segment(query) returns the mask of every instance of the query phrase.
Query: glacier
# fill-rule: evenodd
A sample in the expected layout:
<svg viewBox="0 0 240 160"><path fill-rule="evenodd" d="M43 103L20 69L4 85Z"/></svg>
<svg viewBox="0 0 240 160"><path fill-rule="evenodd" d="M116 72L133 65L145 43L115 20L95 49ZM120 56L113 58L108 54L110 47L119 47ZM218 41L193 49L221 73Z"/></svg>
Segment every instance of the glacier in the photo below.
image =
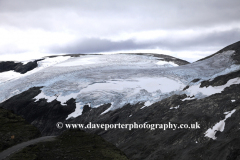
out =
<svg viewBox="0 0 240 160"><path fill-rule="evenodd" d="M213 56L203 61L200 61L180 66L171 61L168 62L156 57L149 55L119 54L99 55L81 55L78 57L64 56L48 57L43 60L38 62L38 67L31 71L24 74L16 74L12 71L5 73L0 73L0 103L15 95L27 90L32 87L41 87L41 93L35 97L35 101L44 98L49 102L55 100L60 101L62 105L66 105L66 101L72 98L76 99L76 110L69 115L67 119L81 115L84 105L91 104L92 109L98 107L104 104L111 104L111 106L101 114L120 108L127 104L132 104L143 103L142 109L151 105L156 102L175 94L185 94L189 97L182 101L206 97L220 92L225 88L231 85L240 83L240 79L232 79L225 85L216 87L200 88L200 83L204 80L211 80L220 75L233 72L239 70L240 66L235 64L231 57L234 51L230 50ZM201 81L196 82L191 81L201 77ZM190 86L187 90L182 90L187 86ZM188 98L193 95L195 98ZM3 79L1 75L5 76Z"/></svg>

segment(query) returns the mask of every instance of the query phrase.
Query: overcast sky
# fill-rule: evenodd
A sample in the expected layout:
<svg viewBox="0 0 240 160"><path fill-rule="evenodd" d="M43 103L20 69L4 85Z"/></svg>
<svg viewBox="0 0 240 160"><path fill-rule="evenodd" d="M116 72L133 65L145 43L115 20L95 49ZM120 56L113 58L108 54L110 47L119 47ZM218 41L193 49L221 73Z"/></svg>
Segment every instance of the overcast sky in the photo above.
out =
<svg viewBox="0 0 240 160"><path fill-rule="evenodd" d="M73 53L97 53L112 52L116 53L121 52L150 52L170 55L190 61L194 61L198 59L214 53L225 46L240 40L240 0L120 0L21 0L0 0L0 59L7 55L23 53L30 56L40 55L46 53L50 54Z"/></svg>

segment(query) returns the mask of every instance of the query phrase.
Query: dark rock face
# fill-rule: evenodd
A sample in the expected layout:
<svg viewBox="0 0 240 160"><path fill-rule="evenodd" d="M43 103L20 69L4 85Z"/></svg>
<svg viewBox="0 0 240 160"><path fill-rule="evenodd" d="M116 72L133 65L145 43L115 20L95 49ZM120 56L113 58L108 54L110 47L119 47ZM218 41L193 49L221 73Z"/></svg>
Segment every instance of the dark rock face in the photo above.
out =
<svg viewBox="0 0 240 160"><path fill-rule="evenodd" d="M3 72L13 70L22 74L23 74L31 70L32 70L38 66L37 62L42 60L41 58L40 60L36 60L32 62L28 62L28 63L24 65L24 64L20 62L18 63L12 61L8 61L0 62L0 73Z"/></svg>
<svg viewBox="0 0 240 160"><path fill-rule="evenodd" d="M83 108L82 114L85 114L83 113L87 112L91 110L91 106L90 108L89 105L85 105Z"/></svg>
<svg viewBox="0 0 240 160"><path fill-rule="evenodd" d="M197 82L201 79L195 79L191 81L194 83Z"/></svg>
<svg viewBox="0 0 240 160"><path fill-rule="evenodd" d="M98 108L91 108L91 110L86 106L85 112L77 118L66 120L67 115L75 110L75 101L72 99L68 101L67 106L61 106L59 102L55 101L48 103L43 98L38 102L34 102L33 98L40 92L40 88L33 88L14 97L0 104L1 107L12 110L16 113L23 116L26 120L34 125L40 130L43 135L57 135L66 130L65 125L63 129L57 129L55 125L58 121L66 124L74 123L87 125L90 121L93 124L132 124L135 122L139 124L169 124L169 122L173 124L199 124L201 128L193 129L178 129L174 130L170 129L157 129L153 130L147 129L111 129L107 130L101 129L84 129L88 132L100 135L106 140L112 143L122 150L130 159L184 159L217 159L222 160L235 158L239 158L240 129L240 85L233 85L228 87L221 93L213 95L203 99L198 100L180 101L187 95L174 95L150 106L142 109L143 104L127 105L122 108L102 114L101 113L111 106L107 104ZM236 109L232 116L225 121L225 125L223 133L219 131L214 135L218 138L214 140L204 136L206 131L217 123L225 118L224 112L231 111ZM230 101L235 99L235 103ZM178 106L180 108L171 108Z"/></svg>
<svg viewBox="0 0 240 160"><path fill-rule="evenodd" d="M56 127L56 123L64 121L67 117L68 115L74 111L76 106L75 104L75 100L71 99L67 101L66 106L62 106L61 103L55 100L49 103L47 103L46 99L40 99L39 101L35 102L34 103L35 99L32 99L35 97L41 92L40 87L35 87L26 91L7 100L3 103L0 104L0 107L7 108L5 109L11 110L18 115L19 115L23 116L26 121L32 124L38 128L41 132L42 135L55 135L59 133L59 131Z"/></svg>
<svg viewBox="0 0 240 160"><path fill-rule="evenodd" d="M183 90L183 91L188 89L189 88L188 84Z"/></svg>

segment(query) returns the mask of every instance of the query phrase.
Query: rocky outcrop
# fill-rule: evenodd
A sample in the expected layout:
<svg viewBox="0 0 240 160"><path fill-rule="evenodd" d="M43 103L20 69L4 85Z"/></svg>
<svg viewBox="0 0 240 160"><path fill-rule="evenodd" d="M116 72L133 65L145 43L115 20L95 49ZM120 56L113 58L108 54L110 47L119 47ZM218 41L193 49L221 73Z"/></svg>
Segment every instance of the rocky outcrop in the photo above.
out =
<svg viewBox="0 0 240 160"><path fill-rule="evenodd" d="M75 109L75 100L71 99L67 101L66 106L61 105L61 103L55 100L49 103L47 103L46 99L41 99L35 103L35 99L32 98L36 97L41 91L41 87L34 87L30 89L5 101L5 102L0 104L0 107L7 108L5 109L11 110L16 114L24 117L25 120L35 126L40 130L42 135L55 135L59 134L59 130L56 127L56 123L64 121L70 113L72 113Z"/></svg>
<svg viewBox="0 0 240 160"><path fill-rule="evenodd" d="M24 64L20 62L6 61L4 61L0 62L0 73L3 72L13 70L16 72L18 72L22 74L23 74L31 70L32 70L38 66L37 62L43 60L41 59L37 60L36 60L32 62L28 62L27 64Z"/></svg>

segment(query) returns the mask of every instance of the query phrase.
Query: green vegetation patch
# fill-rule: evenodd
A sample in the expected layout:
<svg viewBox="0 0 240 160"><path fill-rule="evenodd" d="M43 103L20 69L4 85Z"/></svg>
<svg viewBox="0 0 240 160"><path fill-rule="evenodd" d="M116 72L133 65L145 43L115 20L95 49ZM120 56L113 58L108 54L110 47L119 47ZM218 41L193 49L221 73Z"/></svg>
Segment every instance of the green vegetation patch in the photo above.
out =
<svg viewBox="0 0 240 160"><path fill-rule="evenodd" d="M29 124L21 117L14 114L10 111L7 110L0 107L0 151L2 151L10 147L19 143L27 141L41 136L41 135L37 128Z"/></svg>
<svg viewBox="0 0 240 160"><path fill-rule="evenodd" d="M58 160L62 159L81 160L128 160L124 153L117 148L113 145L107 142L99 136L92 134L90 134L80 130L68 130L58 137L57 137L55 141L46 142L38 143L39 144L29 146L17 153L12 156L10 160L22 160L20 159L29 160L42 160L49 159L53 160L58 159Z"/></svg>

